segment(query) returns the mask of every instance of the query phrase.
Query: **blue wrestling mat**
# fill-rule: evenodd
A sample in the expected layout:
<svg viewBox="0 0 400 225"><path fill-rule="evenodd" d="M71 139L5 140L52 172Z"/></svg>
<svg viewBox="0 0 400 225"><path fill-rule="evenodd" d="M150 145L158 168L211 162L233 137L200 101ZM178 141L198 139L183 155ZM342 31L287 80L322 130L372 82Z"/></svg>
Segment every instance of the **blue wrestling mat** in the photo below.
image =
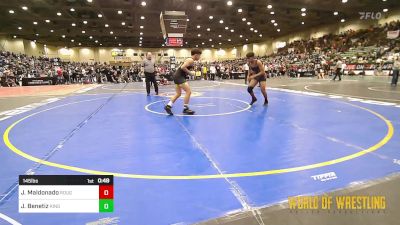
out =
<svg viewBox="0 0 400 225"><path fill-rule="evenodd" d="M260 90L255 91L259 101L251 107L247 103L250 99L244 87L223 86L216 88L195 89L190 105L197 113L193 116L182 116L182 99L178 100L173 109L175 116L166 116L163 108L169 98L162 96L146 96L141 93L121 92L106 94L71 96L0 122L0 129L3 140L0 145L0 213L6 215L22 224L36 225L55 224L97 224L108 219L110 224L144 224L148 225L171 224L188 224L222 216L230 213L269 205L286 200L288 196L325 192L348 186L353 182L375 179L399 171L399 166L392 159L399 158L400 140L397 132L400 128L400 108L362 103L274 90L268 90L270 106L264 106ZM114 174L114 212L97 214L18 214L18 174L101 174ZM0 219L0 224L13 224Z"/></svg>

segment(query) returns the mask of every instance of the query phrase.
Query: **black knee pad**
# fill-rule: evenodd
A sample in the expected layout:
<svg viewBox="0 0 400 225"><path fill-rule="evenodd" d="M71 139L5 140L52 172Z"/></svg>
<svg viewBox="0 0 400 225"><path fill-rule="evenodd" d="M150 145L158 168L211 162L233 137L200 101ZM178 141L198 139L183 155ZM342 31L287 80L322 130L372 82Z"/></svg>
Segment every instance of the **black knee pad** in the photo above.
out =
<svg viewBox="0 0 400 225"><path fill-rule="evenodd" d="M248 93L252 93L254 88L255 87L250 87L250 85L247 89Z"/></svg>

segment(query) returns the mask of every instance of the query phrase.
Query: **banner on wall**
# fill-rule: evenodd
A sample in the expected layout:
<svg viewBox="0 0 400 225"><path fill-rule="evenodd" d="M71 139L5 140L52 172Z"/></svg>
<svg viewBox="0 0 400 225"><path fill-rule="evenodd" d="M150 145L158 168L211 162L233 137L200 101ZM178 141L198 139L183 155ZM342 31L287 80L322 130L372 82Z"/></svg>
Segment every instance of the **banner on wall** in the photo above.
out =
<svg viewBox="0 0 400 225"><path fill-rule="evenodd" d="M286 42L276 42L276 47L277 49L282 48L286 46Z"/></svg>
<svg viewBox="0 0 400 225"><path fill-rule="evenodd" d="M131 58L130 57L122 56L116 56L113 58L117 61L131 61Z"/></svg>
<svg viewBox="0 0 400 225"><path fill-rule="evenodd" d="M112 57L125 56L126 56L125 50L119 49L113 49L111 52Z"/></svg>
<svg viewBox="0 0 400 225"><path fill-rule="evenodd" d="M390 39L395 39L399 37L400 30L395 30L397 31L387 31L387 38Z"/></svg>

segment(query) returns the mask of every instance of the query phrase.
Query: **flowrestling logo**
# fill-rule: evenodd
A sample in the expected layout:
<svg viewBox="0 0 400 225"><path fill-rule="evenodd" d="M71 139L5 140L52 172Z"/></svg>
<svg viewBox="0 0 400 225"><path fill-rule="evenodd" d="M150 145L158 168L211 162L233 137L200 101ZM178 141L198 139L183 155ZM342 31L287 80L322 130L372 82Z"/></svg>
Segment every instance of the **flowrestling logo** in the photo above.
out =
<svg viewBox="0 0 400 225"><path fill-rule="evenodd" d="M331 172L327 173L321 174L311 176L311 178L312 178L316 181L320 181L324 182L330 180L337 179L337 176L335 172Z"/></svg>
<svg viewBox="0 0 400 225"><path fill-rule="evenodd" d="M24 106L14 109L1 112L0 113L0 121L2 121L12 117L13 116L21 114L27 112L44 105L55 102L61 99L62 98L49 98L37 103L34 103Z"/></svg>
<svg viewBox="0 0 400 225"><path fill-rule="evenodd" d="M377 20L381 19L382 15L382 13L380 12L359 12L360 16L361 21L362 20L366 20L370 19L373 20Z"/></svg>
<svg viewBox="0 0 400 225"><path fill-rule="evenodd" d="M102 218L96 221L86 223L86 225L118 225L120 222L119 217L105 217L107 218Z"/></svg>

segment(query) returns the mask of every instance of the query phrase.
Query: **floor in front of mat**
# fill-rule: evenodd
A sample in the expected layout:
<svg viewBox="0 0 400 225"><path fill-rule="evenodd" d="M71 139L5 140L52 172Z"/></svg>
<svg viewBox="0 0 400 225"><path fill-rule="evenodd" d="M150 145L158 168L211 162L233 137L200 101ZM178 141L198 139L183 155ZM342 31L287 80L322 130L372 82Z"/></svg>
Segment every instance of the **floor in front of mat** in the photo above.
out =
<svg viewBox="0 0 400 225"><path fill-rule="evenodd" d="M391 87L387 78L355 77L340 82L312 79L268 79L269 106L264 106L262 95L256 86L255 91L258 101L251 108L248 104L249 97L243 80L230 80L222 82L196 81L190 82L194 92L189 106L196 111L195 116L182 116L182 98L173 106L174 116L165 115L163 108L174 91L172 85L160 87L160 96L146 96L142 83L118 84L106 84L95 86L81 86L65 94L60 94L60 85L53 93L50 89L40 96L31 95L32 89L24 88L9 89L18 96L12 96L2 89L0 97L0 129L3 139L0 145L0 213L23 224L84 224L108 219L115 222L105 224L190 224L221 217L229 217L285 201L290 196L325 193L337 190L349 190L356 183L366 183L378 180L400 171L400 167L396 160L400 158L400 139L398 133L400 126L400 88ZM15 187L18 175L33 172L37 174L80 174L85 169L125 175L115 178L114 212L95 214L18 214L18 193ZM39 165L24 157L24 154L55 163L55 166ZM236 224L262 224L262 219L250 214L248 221ZM229 224L227 220L213 220L209 224ZM35 107L32 103L46 102L49 98L54 101ZM316 175L329 174L328 179L317 179ZM29 110L12 110L30 104ZM385 187L381 182L376 182L375 187ZM391 208L383 216L390 216ZM8 224L0 218L0 224ZM11 128L5 136L6 128ZM15 147L13 152L10 145Z"/></svg>

